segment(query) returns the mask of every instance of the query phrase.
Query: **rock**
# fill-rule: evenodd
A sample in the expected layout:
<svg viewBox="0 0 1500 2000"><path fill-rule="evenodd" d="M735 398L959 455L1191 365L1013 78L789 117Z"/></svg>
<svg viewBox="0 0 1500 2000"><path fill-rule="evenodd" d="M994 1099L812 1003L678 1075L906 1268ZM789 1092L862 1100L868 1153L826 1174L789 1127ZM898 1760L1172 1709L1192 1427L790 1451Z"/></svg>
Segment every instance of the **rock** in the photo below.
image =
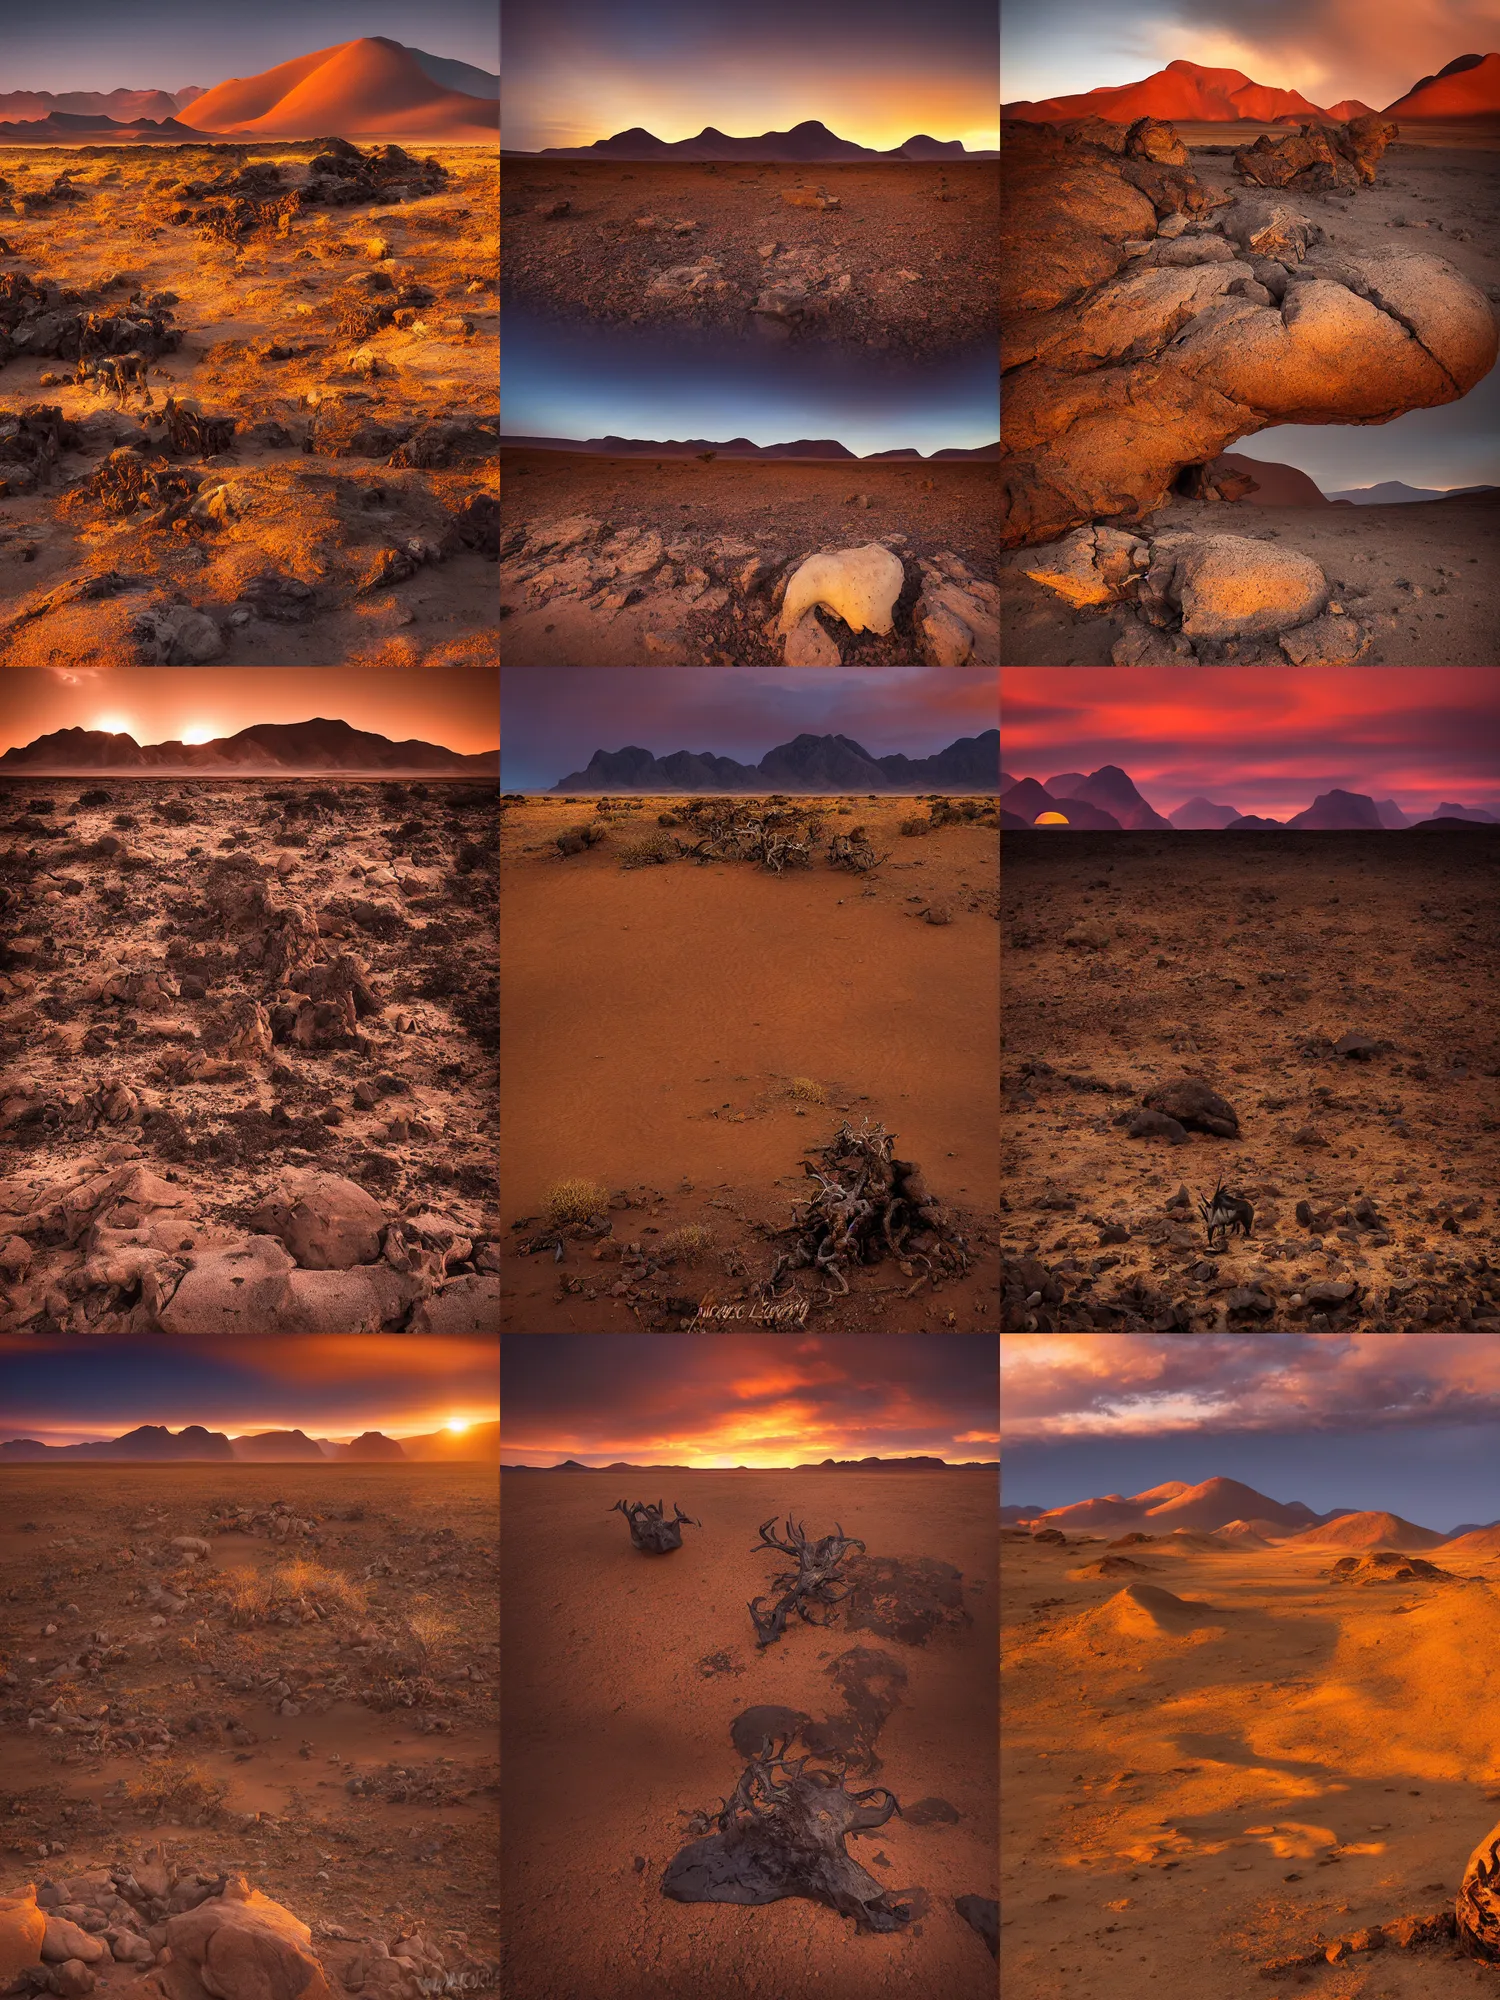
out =
<svg viewBox="0 0 1500 2000"><path fill-rule="evenodd" d="M55 1964L71 1960L79 1960L91 1964L109 1955L107 1946L98 1938L90 1935L76 1924L49 1912L45 1917L45 1933L41 1949L42 1961Z"/></svg>
<svg viewBox="0 0 1500 2000"><path fill-rule="evenodd" d="M112 1954L118 1962L137 1965L148 1965L154 1962L155 1953L147 1938L132 1932L113 1928L108 1934Z"/></svg>
<svg viewBox="0 0 1500 2000"><path fill-rule="evenodd" d="M35 1885L29 1884L22 1889L0 1896L0 1990L4 1990L23 1969L40 1963L47 1922L45 1914L38 1906Z"/></svg>
<svg viewBox="0 0 1500 2000"><path fill-rule="evenodd" d="M786 631L783 656L785 665L797 667L828 667L841 665L841 653L814 610L809 609Z"/></svg>
<svg viewBox="0 0 1500 2000"><path fill-rule="evenodd" d="M1306 1286L1304 1292L1307 1303L1314 1306L1340 1305L1355 1297L1359 1288L1354 1282L1325 1280Z"/></svg>
<svg viewBox="0 0 1500 2000"><path fill-rule="evenodd" d="M1187 1135L1184 1126L1175 1118L1155 1110L1143 1110L1135 1113L1130 1119L1126 1127L1126 1136L1132 1138L1148 1136L1162 1136L1174 1144L1186 1143Z"/></svg>
<svg viewBox="0 0 1500 2000"><path fill-rule="evenodd" d="M1190 154L1172 124L1144 116L1131 125L1126 133L1124 150L1127 156L1149 160L1162 165L1187 167L1190 163Z"/></svg>
<svg viewBox="0 0 1500 2000"><path fill-rule="evenodd" d="M787 634L810 608L822 605L841 617L853 631L869 630L884 635L892 630L892 610L904 583L904 569L899 559L879 543L810 557L790 577L781 614L781 631Z"/></svg>
<svg viewBox="0 0 1500 2000"><path fill-rule="evenodd" d="M350 1180L315 1170L290 1170L284 1175L276 1193L251 1215L251 1225L281 1239L300 1267L309 1270L346 1270L356 1265L376 1263L380 1255L380 1233L388 1220L377 1202L362 1188Z"/></svg>
<svg viewBox="0 0 1500 2000"><path fill-rule="evenodd" d="M562 519L535 527L528 532L526 546L529 552L549 551L556 553L596 540L602 531L602 522L590 517L567 517Z"/></svg>
<svg viewBox="0 0 1500 2000"><path fill-rule="evenodd" d="M170 605L149 610L138 615L132 623L131 631L141 643L141 658L150 665L199 665L218 659L224 651L224 641L218 625L205 614L186 606Z"/></svg>
<svg viewBox="0 0 1500 2000"><path fill-rule="evenodd" d="M1465 1954L1482 1962L1500 1965L1500 1822L1478 1844L1467 1861L1455 1904L1454 1917L1456 1931Z"/></svg>
<svg viewBox="0 0 1500 2000"><path fill-rule="evenodd" d="M1150 566L1149 545L1139 537L1108 528L1092 526L1080 529L1057 544L1032 551L1022 568L1025 574L1062 597L1075 608L1114 602L1134 591L1140 572Z"/></svg>
<svg viewBox="0 0 1500 2000"><path fill-rule="evenodd" d="M923 610L916 623L921 636L924 661L928 665L953 667L962 666L971 659L974 649L974 635L968 623L942 603L934 603Z"/></svg>
<svg viewBox="0 0 1500 2000"><path fill-rule="evenodd" d="M51 1991L62 2000L74 2000L93 1991L95 1986L95 1975L88 1964L76 1958L70 1958L55 1966L48 1982Z"/></svg>
<svg viewBox="0 0 1500 2000"><path fill-rule="evenodd" d="M1156 1086L1145 1095L1143 1103L1147 1108L1159 1111L1178 1121L1184 1126L1225 1138L1238 1137L1239 1119L1235 1109L1203 1079L1198 1077L1183 1077Z"/></svg>
<svg viewBox="0 0 1500 2000"><path fill-rule="evenodd" d="M1374 184L1378 164L1390 142L1398 136L1399 127L1373 112L1329 129L1304 125L1299 133L1274 140L1262 133L1253 146L1234 153L1234 165L1243 180L1262 186L1285 187L1295 183L1312 188Z"/></svg>
<svg viewBox="0 0 1500 2000"><path fill-rule="evenodd" d="M276 1314L288 1296L287 1275L295 1266L282 1245L269 1235L254 1235L242 1247L198 1256L181 1281L167 1306L158 1314L163 1332L184 1335L263 1332L273 1327Z"/></svg>
<svg viewBox="0 0 1500 2000"><path fill-rule="evenodd" d="M1315 1124L1307 1123L1296 1130L1291 1136L1291 1143L1305 1148L1324 1148L1329 1144Z"/></svg>
<svg viewBox="0 0 1500 2000"><path fill-rule="evenodd" d="M221 1896L211 1896L189 1911L168 1918L166 1944L172 1955L163 1980L171 2000L199 2000L188 1982L220 2000L332 2000L321 1964L312 1951L310 1930L283 1906L248 1886L243 1875L230 1875Z"/></svg>
<svg viewBox="0 0 1500 2000"><path fill-rule="evenodd" d="M571 205L567 199L557 199L550 201L545 201L537 205L534 212L543 219L554 219L562 217L569 213Z"/></svg>
<svg viewBox="0 0 1500 2000"><path fill-rule="evenodd" d="M411 1319L409 1329L413 1332L453 1334L472 1333L493 1333L499 1330L500 1289L499 1278L491 1275L467 1274L450 1283L418 1306Z"/></svg>
<svg viewBox="0 0 1500 2000"><path fill-rule="evenodd" d="M1317 563L1293 550L1239 536L1163 536L1152 546L1155 559L1144 586L1150 599L1166 609L1180 608L1182 632L1191 639L1219 640L1262 636L1304 623L1321 611L1328 598L1327 581Z"/></svg>
<svg viewBox="0 0 1500 2000"><path fill-rule="evenodd" d="M360 1265L345 1269L299 1269L289 1274L287 1299L279 1308L274 1331L290 1333L377 1333L401 1316L419 1292L419 1285L385 1265Z"/></svg>
<svg viewBox="0 0 1500 2000"><path fill-rule="evenodd" d="M1252 201L1240 200L1224 226L1250 258L1275 260L1280 266L1299 264L1310 247L1323 239L1324 231L1308 217L1281 205L1265 208ZM1257 279L1264 280L1258 267L1251 263Z"/></svg>
<svg viewBox="0 0 1500 2000"><path fill-rule="evenodd" d="M1226 1310L1231 1313L1246 1312L1258 1315L1268 1315L1275 1311L1275 1301L1259 1286L1247 1286L1234 1288L1225 1300Z"/></svg>
<svg viewBox="0 0 1500 2000"><path fill-rule="evenodd" d="M1169 665L1197 658L1191 642L1181 634L1156 630L1133 616L1128 620L1125 632L1112 646L1111 659L1114 665Z"/></svg>
<svg viewBox="0 0 1500 2000"><path fill-rule="evenodd" d="M928 924L940 926L951 924L953 920L951 910L946 904L936 903L928 907L923 913L924 919Z"/></svg>
<svg viewBox="0 0 1500 2000"><path fill-rule="evenodd" d="M31 1248L21 1237L9 1236L0 1241L0 1272L13 1281L23 1278L29 1270L32 1258Z"/></svg>
<svg viewBox="0 0 1500 2000"><path fill-rule="evenodd" d="M1298 666L1336 666L1355 662L1364 649L1366 635L1353 618L1323 615L1295 629L1281 633L1279 645L1289 659Z"/></svg>
<svg viewBox="0 0 1500 2000"><path fill-rule="evenodd" d="M1366 1061L1379 1052L1379 1043L1365 1036L1350 1031L1333 1044L1335 1054L1361 1061Z"/></svg>
<svg viewBox="0 0 1500 2000"><path fill-rule="evenodd" d="M204 1539L190 1536L174 1537L169 1544L175 1550L207 1556L211 1553L211 1545Z"/></svg>
<svg viewBox="0 0 1500 2000"><path fill-rule="evenodd" d="M962 583L940 573L934 565L922 559L923 587L913 609L913 622L923 642L925 663L935 665L995 666L999 664L999 591L996 585L974 578ZM963 653L966 634L970 651Z"/></svg>

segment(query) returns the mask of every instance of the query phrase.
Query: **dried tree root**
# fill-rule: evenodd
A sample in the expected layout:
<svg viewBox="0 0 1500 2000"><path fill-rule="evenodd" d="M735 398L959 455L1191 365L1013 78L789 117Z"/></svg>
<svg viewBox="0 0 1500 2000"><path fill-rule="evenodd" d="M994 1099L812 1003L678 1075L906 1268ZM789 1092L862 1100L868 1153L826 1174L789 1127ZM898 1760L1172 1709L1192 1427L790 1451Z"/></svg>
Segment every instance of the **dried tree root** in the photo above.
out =
<svg viewBox="0 0 1500 2000"><path fill-rule="evenodd" d="M876 1829L901 1810L896 1796L882 1786L851 1794L845 1788L842 1762L831 1770L808 1768L810 1759L787 1760L789 1737L774 1744L764 1742L717 1813L690 1814L688 1831L696 1836L674 1858L663 1875L662 1894L682 1902L716 1901L756 1906L792 1896L825 1903L865 1930L894 1932L917 1913L889 1893L847 1853L846 1836Z"/></svg>
<svg viewBox="0 0 1500 2000"><path fill-rule="evenodd" d="M1470 1855L1455 1906L1455 1918L1460 1945L1469 1956L1491 1963L1500 1963L1500 1823L1496 1823Z"/></svg>
<svg viewBox="0 0 1500 2000"><path fill-rule="evenodd" d="M761 1545L797 1558L797 1570L777 1573L771 1585L783 1593L769 1613L761 1612L762 1598L754 1599L748 1607L757 1632L757 1647L766 1647L781 1636L790 1612L795 1610L804 1621L818 1626L832 1623L832 1617L815 1618L809 1607L817 1603L830 1611L849 1593L851 1582L842 1567L853 1549L865 1554L864 1542L844 1537L838 1524L834 1533L809 1544L804 1525L786 1521L787 1542L780 1541L768 1533L774 1521L774 1516L760 1526Z"/></svg>
<svg viewBox="0 0 1500 2000"><path fill-rule="evenodd" d="M619 1500L610 1511L621 1511L629 1523L632 1542L635 1548L646 1553L668 1553L682 1546L681 1526L685 1523L701 1527L701 1522L683 1514L674 1501L674 1520L665 1519L663 1503L659 1500L654 1507L648 1503L626 1503Z"/></svg>
<svg viewBox="0 0 1500 2000"><path fill-rule="evenodd" d="M852 1265L876 1263L889 1254L913 1283L907 1297L923 1282L966 1273L970 1264L966 1242L952 1229L950 1217L928 1190L918 1163L893 1159L895 1136L866 1120L857 1133L846 1121L821 1152L822 1169L804 1159L803 1172L819 1183L818 1193L804 1203L793 1204L793 1222L779 1234L793 1237L793 1248L779 1254L762 1293L773 1297L782 1274L809 1267L829 1283L828 1297L848 1295L847 1268Z"/></svg>

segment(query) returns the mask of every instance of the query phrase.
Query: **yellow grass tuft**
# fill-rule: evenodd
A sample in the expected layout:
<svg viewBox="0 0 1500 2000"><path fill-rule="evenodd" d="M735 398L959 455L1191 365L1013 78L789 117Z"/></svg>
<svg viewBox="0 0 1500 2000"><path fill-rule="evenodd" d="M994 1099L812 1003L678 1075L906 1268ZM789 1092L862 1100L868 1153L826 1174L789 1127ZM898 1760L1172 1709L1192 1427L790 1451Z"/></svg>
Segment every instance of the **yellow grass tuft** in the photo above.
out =
<svg viewBox="0 0 1500 2000"><path fill-rule="evenodd" d="M609 1191L594 1182L580 1178L569 1178L554 1183L547 1191L544 1202L547 1220L555 1228L586 1221L588 1217L607 1208L609 1200Z"/></svg>
<svg viewBox="0 0 1500 2000"><path fill-rule="evenodd" d="M704 1224L689 1224L672 1231L661 1240L660 1249L686 1262L692 1262L711 1248L715 1240L713 1230Z"/></svg>
<svg viewBox="0 0 1500 2000"><path fill-rule="evenodd" d="M332 1604L347 1612L360 1613L365 1609L366 1595L364 1588L344 1575L309 1559L298 1557L278 1564L269 1582L273 1599L311 1597L323 1604Z"/></svg>
<svg viewBox="0 0 1500 2000"><path fill-rule="evenodd" d="M814 1079L803 1077L793 1077L788 1086L788 1096L824 1106L829 1102L828 1094L824 1087Z"/></svg>

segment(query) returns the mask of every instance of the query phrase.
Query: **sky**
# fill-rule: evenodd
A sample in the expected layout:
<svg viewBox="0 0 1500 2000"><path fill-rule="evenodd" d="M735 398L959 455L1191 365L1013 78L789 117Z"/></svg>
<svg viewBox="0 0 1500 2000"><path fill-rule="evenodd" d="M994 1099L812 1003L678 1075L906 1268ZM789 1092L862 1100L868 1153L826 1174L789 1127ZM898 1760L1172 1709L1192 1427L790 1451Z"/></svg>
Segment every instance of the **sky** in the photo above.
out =
<svg viewBox="0 0 1500 2000"><path fill-rule="evenodd" d="M678 750L707 751L751 764L800 733L844 734L875 756L899 753L924 756L998 725L998 682L995 673L926 669L702 669L657 667L614 673L583 669L502 668L502 790L541 791L587 765L595 750L640 746L661 757Z"/></svg>
<svg viewBox="0 0 1500 2000"><path fill-rule="evenodd" d="M501 1454L504 1464L555 1465L570 1457L585 1465L670 1464L697 1469L728 1467L773 1468L834 1458L933 1456L954 1462L994 1460L997 1455L997 1363L995 1342L971 1336L831 1336L730 1334L687 1341L674 1336L510 1336L502 1345Z"/></svg>
<svg viewBox="0 0 1500 2000"><path fill-rule="evenodd" d="M25 668L5 670L0 695L0 753L62 728L77 727L129 734L139 743L206 742L260 723L294 723L321 716L400 741L411 739L435 743L464 755L495 749L498 738L497 691L493 669L452 668L414 670L273 668Z"/></svg>
<svg viewBox="0 0 1500 2000"><path fill-rule="evenodd" d="M51 1445L112 1438L144 1424L162 1424L175 1431L193 1422L233 1436L267 1429L300 1428L310 1435L344 1438L373 1429L395 1437L430 1433L454 1419L493 1422L498 1414L498 1366L495 1342L475 1338L372 1336L241 1337L227 1343L159 1338L126 1340L48 1339L0 1335L0 1441L26 1436Z"/></svg>
<svg viewBox="0 0 1500 2000"><path fill-rule="evenodd" d="M1005 0L1002 12L1002 93L1004 101L1031 100L1136 81L1176 59L1240 70L1258 84L1294 89L1323 107L1353 96L1379 110L1404 95L1417 81L1465 53L1486 53L1500 47L1500 0L1250 0L1142 0L1128 8L1115 0Z"/></svg>
<svg viewBox="0 0 1500 2000"><path fill-rule="evenodd" d="M995 0L931 0L920 8L904 0L762 0L751 8L730 0L507 0L503 12L503 118L505 146L523 151L585 144L639 126L668 142L695 135L709 124L732 136L751 136L816 119L855 143L888 150L919 133L978 149L998 147L997 29Z"/></svg>
<svg viewBox="0 0 1500 2000"><path fill-rule="evenodd" d="M1298 1499L1320 1514L1336 1507L1391 1512L1446 1533L1464 1522L1488 1524L1500 1517L1500 1339L1488 1335L1287 1334L1168 1336L1001 1336L1001 1420L1006 1504L1057 1506L1116 1492L1128 1496L1173 1479L1193 1484L1217 1476L1236 1478L1285 1505Z"/></svg>
<svg viewBox="0 0 1500 2000"><path fill-rule="evenodd" d="M1447 490L1476 485L1500 485L1500 369L1493 369L1465 398L1433 408L1411 411L1385 425L1277 426L1233 443L1228 449L1263 461L1290 464L1307 473L1327 495L1397 479L1413 487Z"/></svg>
<svg viewBox="0 0 1500 2000"><path fill-rule="evenodd" d="M944 359L901 365L880 354L833 353L797 345L759 346L748 340L734 347L613 326L557 325L520 312L507 312L502 381L502 433L583 440L606 436L659 441L745 437L762 446L803 439L833 439L858 456L884 450L970 448L994 443L999 436L999 375L994 345Z"/></svg>
<svg viewBox="0 0 1500 2000"><path fill-rule="evenodd" d="M1164 816L1195 795L1282 821L1333 788L1360 793L1420 815L1446 801L1500 812L1500 669L1353 669L1246 668L1002 669L1002 767L1011 777L1039 779L1113 764L1127 771L1147 800Z"/></svg>
<svg viewBox="0 0 1500 2000"><path fill-rule="evenodd" d="M495 73L499 67L497 9L494 0L384 0L259 0L149 0L139 7L126 0L69 0L65 7L38 4L38 0L0 0L0 90L78 90L211 88L227 78L249 76L314 51L360 37L379 35L436 56L467 62Z"/></svg>

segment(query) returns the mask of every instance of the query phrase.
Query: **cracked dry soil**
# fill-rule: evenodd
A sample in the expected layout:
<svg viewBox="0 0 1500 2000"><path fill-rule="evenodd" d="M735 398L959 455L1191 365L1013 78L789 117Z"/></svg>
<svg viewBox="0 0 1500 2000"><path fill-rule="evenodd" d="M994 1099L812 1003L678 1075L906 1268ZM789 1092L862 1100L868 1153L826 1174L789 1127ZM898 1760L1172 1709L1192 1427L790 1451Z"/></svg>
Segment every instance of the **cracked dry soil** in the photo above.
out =
<svg viewBox="0 0 1500 2000"><path fill-rule="evenodd" d="M159 1331L140 1282L104 1283L94 1251L118 1242L102 1225L156 1229L150 1202L59 1235L43 1212L89 1178L141 1168L174 1227L158 1244L177 1264L246 1239L250 1214L289 1168L319 1170L363 1187L390 1221L442 1217L470 1248L434 1281L494 1286L484 1244L497 1231L494 796L483 784L432 780L407 784L235 781L25 779L0 784L0 900L7 932L0 978L0 1111L9 1158L0 1190L0 1236L7 1238L0 1328L37 1331ZM290 989L266 954L266 924L236 922L213 896L226 865L293 913L302 951L319 965L357 958L374 1007L300 1009L325 1025L306 1042L287 1032Z"/></svg>
<svg viewBox="0 0 1500 2000"><path fill-rule="evenodd" d="M6 1888L128 1864L158 1843L170 1862L210 1875L236 1869L314 1928L313 1948L343 1988L355 1941L419 1931L453 1970L491 1966L498 1955L498 1480L493 1466L127 1466L1 1469L0 1590L7 1612L0 1664L0 1737L7 1765L0 1791L0 1863ZM231 1611L232 1589L282 1575L302 1596L277 1587L268 1617ZM92 1967L106 2000L144 1969L106 1956ZM300 1524L286 1539L268 1539L264 1519L276 1501ZM176 1535L205 1539L210 1554L195 1559L169 1546ZM248 1533L232 1518L241 1507L259 1519Z"/></svg>
<svg viewBox="0 0 1500 2000"><path fill-rule="evenodd" d="M1383 841L1347 834L1067 835L1002 835L1005 1202L1003 1327L1010 1329L1500 1329L1500 1243L1494 1195L1500 1161L1500 1048L1491 1003L1500 948L1494 913L1500 854L1488 835L1442 833ZM1186 1075L1204 1077L1239 1113L1239 1137L1128 1138L1120 1122L1155 1084ZM1180 1185L1196 1203L1220 1177L1255 1207L1254 1234L1210 1255L1197 1211L1167 1212ZM1362 1058L1336 1055L1333 1045L1350 1032L1374 1045Z"/></svg>

